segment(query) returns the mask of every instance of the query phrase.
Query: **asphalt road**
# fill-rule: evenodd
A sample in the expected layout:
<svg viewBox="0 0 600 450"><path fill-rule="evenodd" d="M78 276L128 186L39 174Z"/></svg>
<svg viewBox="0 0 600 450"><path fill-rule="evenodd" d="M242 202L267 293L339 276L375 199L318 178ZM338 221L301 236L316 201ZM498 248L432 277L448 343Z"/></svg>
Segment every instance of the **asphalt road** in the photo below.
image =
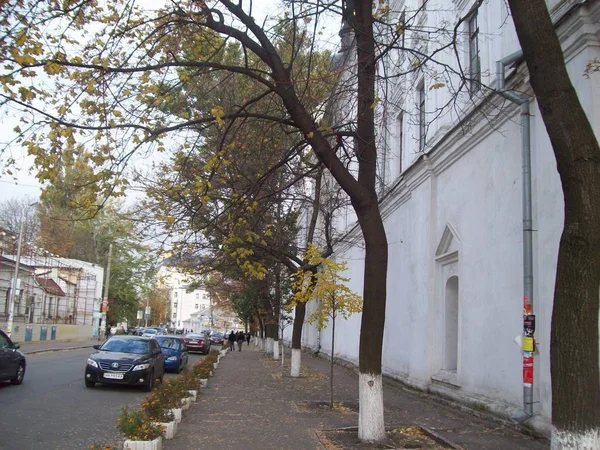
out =
<svg viewBox="0 0 600 450"><path fill-rule="evenodd" d="M98 445L110 442L120 442L122 438L116 428L116 420L122 406L138 407L140 402L147 394L140 389L118 386L98 385L93 389L86 388L84 384L84 371L87 357L93 352L92 348L30 355L27 356L27 368L23 385L13 386L7 383L0 383L0 450L76 450L88 449L93 443ZM201 355L190 355L190 365L202 357ZM175 374L168 373L166 378L175 377Z"/></svg>

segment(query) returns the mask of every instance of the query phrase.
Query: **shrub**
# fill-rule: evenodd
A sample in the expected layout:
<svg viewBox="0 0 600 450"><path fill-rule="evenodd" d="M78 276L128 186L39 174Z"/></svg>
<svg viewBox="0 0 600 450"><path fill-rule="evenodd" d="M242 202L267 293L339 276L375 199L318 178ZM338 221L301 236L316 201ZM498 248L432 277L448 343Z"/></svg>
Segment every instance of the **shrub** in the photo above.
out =
<svg viewBox="0 0 600 450"><path fill-rule="evenodd" d="M189 396L188 390L186 386L178 380L169 380L164 383L163 389L166 396L173 400L179 405L181 399L185 398Z"/></svg>
<svg viewBox="0 0 600 450"><path fill-rule="evenodd" d="M144 399L141 403L142 411L151 419L156 422L169 422L173 420L173 414L169 409L177 407L176 403L171 402L162 385L151 394Z"/></svg>
<svg viewBox="0 0 600 450"><path fill-rule="evenodd" d="M178 381L186 390L197 390L199 385L199 380L198 376L194 374L190 369L179 376Z"/></svg>
<svg viewBox="0 0 600 450"><path fill-rule="evenodd" d="M195 376L202 378L209 378L211 372L213 368L212 364L214 364L205 358L204 360L197 364L193 366L192 371L193 372Z"/></svg>
<svg viewBox="0 0 600 450"><path fill-rule="evenodd" d="M160 426L153 424L151 419L141 410L130 410L126 407L123 407L117 421L117 428L122 435L127 439L139 441L150 441L162 436L163 428Z"/></svg>

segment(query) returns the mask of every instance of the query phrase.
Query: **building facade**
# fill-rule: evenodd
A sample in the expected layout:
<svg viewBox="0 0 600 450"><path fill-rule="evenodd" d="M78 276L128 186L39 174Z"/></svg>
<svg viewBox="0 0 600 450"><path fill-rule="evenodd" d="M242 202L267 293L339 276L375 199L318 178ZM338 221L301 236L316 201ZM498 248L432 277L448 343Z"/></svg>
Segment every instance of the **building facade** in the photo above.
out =
<svg viewBox="0 0 600 450"><path fill-rule="evenodd" d="M437 1L400 0L391 2L391 13L405 31L403 46L420 51L393 51L381 62L379 73L402 74L378 85L381 101L377 108L381 211L384 218L389 248L386 318L383 349L383 373L414 387L485 408L507 417L519 416L523 408L523 385L528 381L533 391L533 418L529 424L548 433L551 415L550 326L557 255L564 215L562 191L554 155L529 82L525 62L516 54L521 49L504 0L484 1L477 10L473 0ZM600 128L600 78L597 73L585 74L588 63L600 57L600 6L598 1L573 2L553 0L548 2L572 81L594 129ZM524 276L523 188L522 159L524 137L531 147L533 297L536 342L533 371L524 378L522 349L514 342L523 332ZM362 238L350 206L337 215L336 228L348 233L345 243L336 249L336 258L347 260L352 289L362 294L364 261ZM360 314L336 322L335 356L358 365ZM303 345L331 353L331 328L320 332L310 325L304 325ZM523 135L520 106L503 98L496 89L498 79L527 102L531 133ZM439 23L457 31L457 48L436 52L445 42ZM437 55L423 65L416 54ZM509 61L501 72L497 63ZM286 330L286 338L291 340L291 330Z"/></svg>
<svg viewBox="0 0 600 450"><path fill-rule="evenodd" d="M175 266L168 265L168 260L159 266L158 277L160 281L160 287L168 289L171 315L169 323L169 326L179 329L188 328L196 329L192 327L186 327L186 323L190 324L190 320L193 314L210 308L210 293L200 284L196 283L192 284L188 276L179 271Z"/></svg>
<svg viewBox="0 0 600 450"><path fill-rule="evenodd" d="M19 257L19 272L13 310L13 337L18 341L66 339L92 337L98 334L104 268L82 261L55 257L41 256L30 253ZM0 327L4 328L8 316L10 293L17 259L15 255L3 254L0 258L0 296L3 300L0 304Z"/></svg>

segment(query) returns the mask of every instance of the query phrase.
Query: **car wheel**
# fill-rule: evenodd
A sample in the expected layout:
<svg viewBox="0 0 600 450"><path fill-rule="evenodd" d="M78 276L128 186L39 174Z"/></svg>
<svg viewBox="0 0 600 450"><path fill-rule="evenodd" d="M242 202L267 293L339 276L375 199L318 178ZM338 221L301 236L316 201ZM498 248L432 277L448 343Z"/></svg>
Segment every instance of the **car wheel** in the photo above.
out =
<svg viewBox="0 0 600 450"><path fill-rule="evenodd" d="M145 386L144 387L144 391L148 392L152 392L152 391L154 387L154 372L151 372L148 380Z"/></svg>
<svg viewBox="0 0 600 450"><path fill-rule="evenodd" d="M14 385L18 385L22 384L25 372L25 367L24 363L20 363L17 370L16 376L12 379L9 381Z"/></svg>
<svg viewBox="0 0 600 450"><path fill-rule="evenodd" d="M92 381L88 380L85 380L85 386L88 388L94 388L96 383Z"/></svg>

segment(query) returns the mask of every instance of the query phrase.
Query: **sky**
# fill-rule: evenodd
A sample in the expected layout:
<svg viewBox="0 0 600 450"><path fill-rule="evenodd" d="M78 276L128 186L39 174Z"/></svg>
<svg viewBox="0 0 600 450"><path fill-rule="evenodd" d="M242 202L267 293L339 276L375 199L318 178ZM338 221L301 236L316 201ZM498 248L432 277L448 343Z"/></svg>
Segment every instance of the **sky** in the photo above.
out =
<svg viewBox="0 0 600 450"><path fill-rule="evenodd" d="M38 199L41 192L42 186L35 177L35 170L33 166L33 157L27 156L24 150L17 146L11 148L13 155L17 161L17 166L12 168L13 175L0 174L0 201L4 201L10 199L16 199L29 198ZM279 0L255 0L253 3L253 15L257 20L260 23L265 15L278 10ZM9 138L10 132L17 124L15 117L5 116L0 119L0 128L2 136L1 141ZM331 20L327 27L325 40L336 45L338 24L337 20ZM138 4L154 9L158 7L164 0L138 0ZM131 194L132 199L137 198L142 194L133 192Z"/></svg>

